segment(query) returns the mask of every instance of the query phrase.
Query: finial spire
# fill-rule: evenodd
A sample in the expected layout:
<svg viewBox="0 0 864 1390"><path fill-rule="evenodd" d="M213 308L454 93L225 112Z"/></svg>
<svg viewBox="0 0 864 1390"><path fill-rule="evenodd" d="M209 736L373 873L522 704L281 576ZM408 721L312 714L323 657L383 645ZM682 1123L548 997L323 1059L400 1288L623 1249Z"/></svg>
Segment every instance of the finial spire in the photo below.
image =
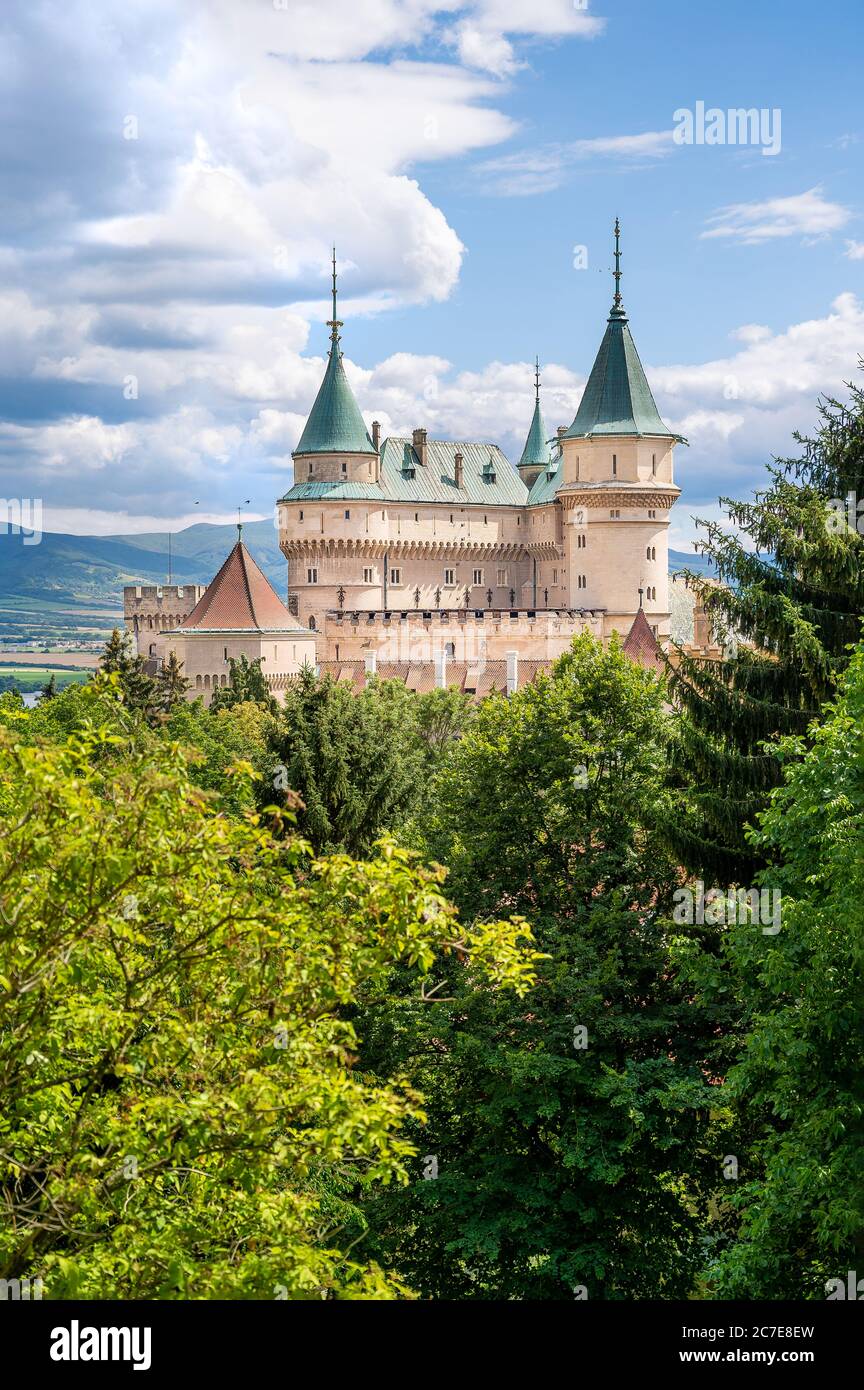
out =
<svg viewBox="0 0 864 1390"><path fill-rule="evenodd" d="M620 283L622 275L620 264L621 255L620 246L620 222L616 216L614 229L615 241L615 268L613 275L615 282L615 291L613 299L612 314L617 317L624 317L624 311L623 302L620 290Z"/></svg>
<svg viewBox="0 0 864 1390"><path fill-rule="evenodd" d="M539 356L535 358L535 399L536 403L539 403L540 395L540 377Z"/></svg>
<svg viewBox="0 0 864 1390"><path fill-rule="evenodd" d="M339 342L339 328L343 327L343 322L337 319L337 277L335 244L332 249L332 319L327 322L327 326L331 328L331 340L334 349Z"/></svg>
<svg viewBox="0 0 864 1390"><path fill-rule="evenodd" d="M250 499L246 499L244 503L238 505L238 520L237 524L238 538L238 545L242 539L242 527L243 525L241 515L243 505L249 505Z"/></svg>

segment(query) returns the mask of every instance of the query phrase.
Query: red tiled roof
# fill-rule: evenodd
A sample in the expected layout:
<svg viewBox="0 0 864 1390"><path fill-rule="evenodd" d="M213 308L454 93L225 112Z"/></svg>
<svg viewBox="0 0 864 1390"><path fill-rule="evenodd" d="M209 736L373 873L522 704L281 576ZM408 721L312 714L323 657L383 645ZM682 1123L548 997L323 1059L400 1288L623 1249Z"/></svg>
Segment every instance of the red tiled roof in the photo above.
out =
<svg viewBox="0 0 864 1390"><path fill-rule="evenodd" d="M644 610L639 608L630 630L623 644L623 652L634 662L648 668L662 667L664 663L659 645L646 619Z"/></svg>
<svg viewBox="0 0 864 1390"><path fill-rule="evenodd" d="M269 582L243 544L239 539L221 568L197 604L181 624L181 630L194 629L216 631L297 631L300 625L280 600Z"/></svg>

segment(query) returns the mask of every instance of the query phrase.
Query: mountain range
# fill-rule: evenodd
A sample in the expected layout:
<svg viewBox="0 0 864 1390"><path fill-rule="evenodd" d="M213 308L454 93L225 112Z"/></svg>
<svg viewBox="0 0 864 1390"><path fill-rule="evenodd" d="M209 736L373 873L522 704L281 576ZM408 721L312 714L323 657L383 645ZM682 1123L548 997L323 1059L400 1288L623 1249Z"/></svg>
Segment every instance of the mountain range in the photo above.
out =
<svg viewBox="0 0 864 1390"><path fill-rule="evenodd" d="M27 544L15 528L0 534L0 601L14 600L17 608L25 603L58 605L71 612L103 607L116 611L122 606L122 587L129 584L162 584L168 582L168 533L143 533L131 535L85 536L44 532L38 545ZM207 584L215 575L236 539L236 526L198 523L170 536L172 582ZM285 559L279 551L277 533L271 520L244 522L242 539L282 599L285 595L287 576ZM703 556L669 550L670 573L687 568L702 573L711 573L711 563Z"/></svg>

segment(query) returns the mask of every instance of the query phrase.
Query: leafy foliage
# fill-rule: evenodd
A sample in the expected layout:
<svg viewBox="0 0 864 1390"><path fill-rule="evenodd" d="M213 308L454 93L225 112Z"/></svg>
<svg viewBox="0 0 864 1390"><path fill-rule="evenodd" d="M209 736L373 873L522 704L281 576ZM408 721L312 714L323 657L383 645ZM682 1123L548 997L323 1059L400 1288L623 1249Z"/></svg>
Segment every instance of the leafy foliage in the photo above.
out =
<svg viewBox="0 0 864 1390"><path fill-rule="evenodd" d="M735 973L736 990L748 1003L754 1021L741 1057L727 1078L729 1099L752 1118L756 1130L732 1205L741 1223L738 1235L713 1269L716 1292L723 1298L825 1298L825 1281L859 1269L864 1255L864 1185L860 1160L864 1141L864 1098L860 1044L864 1028L864 648L857 648L838 700L822 726L812 729L809 749L801 739L784 739L777 748L785 779L773 795L753 839L779 864L770 875L782 890L782 930L769 938L738 929L730 933L727 952Z"/></svg>
<svg viewBox="0 0 864 1390"><path fill-rule="evenodd" d="M368 1000L363 1015L364 1063L385 1070L403 1067L425 1096L429 1122L421 1143L439 1167L434 1182L415 1169L415 1182L403 1193L376 1198L370 1214L383 1254L415 1288L435 1297L571 1299L581 1286L591 1298L686 1296L699 1266L700 1192L713 1186L721 1155L710 1154L708 1116L715 1089L708 1084L717 1018L694 1007L677 975L665 913L677 875L663 847L667 729L662 686L655 676L627 661L616 642L607 650L586 636L529 688L486 700L437 777L427 849L449 867L448 888L464 917L482 922L512 910L529 915L543 959L538 966L539 984L523 1002L489 995L451 963L423 1004L412 998Z"/></svg>
<svg viewBox="0 0 864 1390"><path fill-rule="evenodd" d="M463 932L441 892L441 875L420 869L407 853L388 844L367 864L336 855L316 861L304 841L274 837L256 814L228 818L194 786L180 748L161 734L144 750L108 726L90 723L61 744L23 742L12 727L0 738L0 1278L42 1276L50 1298L393 1297L405 1292L400 1282L347 1244L340 1186L399 1183L414 1150L404 1126L422 1118L418 1095L395 1075L376 1082L354 1070L359 1037L344 1012L362 991L375 990L397 962L420 980L442 953L457 952L477 981L523 993L533 978L527 928L515 921Z"/></svg>
<svg viewBox="0 0 864 1390"><path fill-rule="evenodd" d="M745 834L781 777L779 759L761 745L779 735L804 735L847 663L864 606L864 537L844 524L837 526L830 499L845 499L848 491L864 499L864 391L852 386L849 405L830 400L822 403L820 428L813 438L796 437L803 446L802 456L769 467L770 485L750 502L720 499L740 534L732 534L717 523L705 523L701 550L713 560L721 586L696 574L689 575L719 636L736 634L737 652L722 663L685 660L673 678L673 692L688 716L682 723L676 753L684 789L679 810L670 822L670 838L683 863L720 883L751 883L768 846Z"/></svg>

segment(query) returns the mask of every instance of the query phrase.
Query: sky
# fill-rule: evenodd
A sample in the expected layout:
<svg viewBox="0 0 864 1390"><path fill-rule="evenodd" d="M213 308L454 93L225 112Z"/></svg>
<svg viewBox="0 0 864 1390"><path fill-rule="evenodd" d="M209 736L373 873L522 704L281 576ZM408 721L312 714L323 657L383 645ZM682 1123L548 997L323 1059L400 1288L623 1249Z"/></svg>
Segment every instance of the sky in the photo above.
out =
<svg viewBox="0 0 864 1390"><path fill-rule="evenodd" d="M796 452L792 431L813 428L819 393L843 396L864 352L864 131L858 72L864 17L859 1L695 4L690 0L139 0L4 0L0 21L0 490L5 498L42 498L44 529L104 535L232 519L240 502L250 516L267 516L292 481L291 455L324 371L330 246L336 244L345 365L367 423L379 418L385 436L425 426L432 437L495 440L515 463L531 420L534 354L542 360L542 401L549 433L572 420L604 330L612 292L612 223L621 218L624 306L663 419L688 439L675 458L682 498L674 512L670 544L689 547L698 517L720 516L719 496L744 497L764 483L766 462ZM725 113L742 108L762 114L745 132Z"/></svg>

